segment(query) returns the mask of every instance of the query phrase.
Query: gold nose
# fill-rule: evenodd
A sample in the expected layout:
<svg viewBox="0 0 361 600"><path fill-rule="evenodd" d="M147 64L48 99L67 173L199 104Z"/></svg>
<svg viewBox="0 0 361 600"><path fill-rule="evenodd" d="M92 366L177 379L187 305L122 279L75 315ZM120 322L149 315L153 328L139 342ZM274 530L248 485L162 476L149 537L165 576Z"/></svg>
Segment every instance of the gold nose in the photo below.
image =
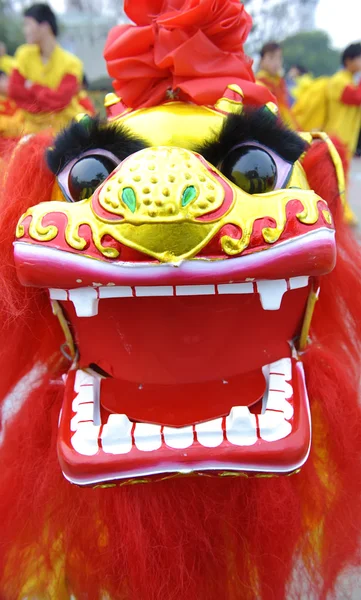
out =
<svg viewBox="0 0 361 600"><path fill-rule="evenodd" d="M192 221L203 215L216 210L222 205L225 194L223 187L195 154L183 149L168 147L158 147L143 150L126 160L107 182L100 192L99 201L102 207L109 212L122 217L131 224L152 223L156 221L178 222Z"/></svg>

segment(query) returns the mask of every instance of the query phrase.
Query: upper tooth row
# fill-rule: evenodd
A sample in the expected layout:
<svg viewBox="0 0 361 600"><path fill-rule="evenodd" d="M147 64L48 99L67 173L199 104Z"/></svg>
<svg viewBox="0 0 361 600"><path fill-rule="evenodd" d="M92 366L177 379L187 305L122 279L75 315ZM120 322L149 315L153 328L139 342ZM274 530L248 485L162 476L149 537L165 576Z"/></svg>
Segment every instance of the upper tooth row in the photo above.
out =
<svg viewBox="0 0 361 600"><path fill-rule="evenodd" d="M91 376L79 370L76 375L75 388L78 393L72 404L74 415L69 426L74 433L71 439L72 447L81 454L91 456L99 451L99 438L104 452L114 454L125 454L131 451L134 442L137 449L145 452L158 450L162 444L162 436L167 446L176 449L187 449L194 443L194 433L197 440L202 446L210 448L219 446L225 438L232 444L238 446L249 446L255 444L259 437L268 442L276 441L284 438L292 432L292 426L289 421L293 415L293 406L288 400L293 394L292 385L286 381L291 378L291 359L284 359L270 365L269 386L266 409L263 414L253 415L246 406L234 406L223 424L223 417L191 426L176 428L144 423L132 423L125 414L110 414L107 422L101 430L100 426L94 424L96 407L92 401L95 379Z"/></svg>
<svg viewBox="0 0 361 600"><path fill-rule="evenodd" d="M73 302L78 317L89 317L97 315L99 299L132 297L189 296L210 295L251 294L255 292L259 293L262 306L264 310L276 310L280 308L283 296L288 289L292 290L307 287L309 278L306 276L301 276L288 279L272 280L263 280L255 282L220 284L168 286L105 286L76 288L68 290L53 288L49 289L51 300L69 301Z"/></svg>

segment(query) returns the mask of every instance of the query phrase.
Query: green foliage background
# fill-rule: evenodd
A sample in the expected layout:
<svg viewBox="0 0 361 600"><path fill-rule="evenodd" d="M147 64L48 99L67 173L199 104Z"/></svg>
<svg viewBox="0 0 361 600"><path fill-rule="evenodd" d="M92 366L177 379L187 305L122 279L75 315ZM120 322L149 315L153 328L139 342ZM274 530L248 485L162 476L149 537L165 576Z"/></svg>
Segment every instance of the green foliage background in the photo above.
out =
<svg viewBox="0 0 361 600"><path fill-rule="evenodd" d="M315 31L298 33L285 39L282 44L285 66L287 71L292 64L301 64L317 77L323 75L330 75L336 72L340 67L340 51L333 49L329 35L325 31Z"/></svg>
<svg viewBox="0 0 361 600"><path fill-rule="evenodd" d="M24 40L22 32L22 21L20 17L8 10L8 3L3 0L0 0L0 41L4 42L7 48L7 52L12 55L20 44L24 43Z"/></svg>

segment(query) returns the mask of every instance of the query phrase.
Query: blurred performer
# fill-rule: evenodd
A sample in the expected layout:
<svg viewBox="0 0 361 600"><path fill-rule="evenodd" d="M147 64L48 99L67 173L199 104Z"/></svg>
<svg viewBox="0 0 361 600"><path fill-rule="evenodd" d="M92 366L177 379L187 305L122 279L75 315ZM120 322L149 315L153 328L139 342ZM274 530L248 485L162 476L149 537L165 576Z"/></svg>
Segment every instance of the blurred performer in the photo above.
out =
<svg viewBox="0 0 361 600"><path fill-rule="evenodd" d="M297 129L297 123L290 110L290 107L286 82L281 75L283 68L283 55L281 46L275 42L269 42L262 47L260 54L261 58L260 65L260 69L256 76L257 81L267 87L276 98L282 120L290 127Z"/></svg>
<svg viewBox="0 0 361 600"><path fill-rule="evenodd" d="M348 46L344 51L342 55L342 62L343 68L330 78L327 89L327 113L324 128L327 133L337 136L347 147L348 154L348 158L351 159L356 151L359 134L361 126L361 82L358 75L361 75L361 43L355 43Z"/></svg>
<svg viewBox="0 0 361 600"><path fill-rule="evenodd" d="M296 64L291 66L287 73L286 78L286 82L288 93L288 98L289 104L291 108L297 99L310 84L313 80L312 76L305 67L299 64Z"/></svg>
<svg viewBox="0 0 361 600"><path fill-rule="evenodd" d="M33 133L50 126L56 132L63 127L77 114L84 111L78 100L78 95L81 87L83 76L83 69L81 61L75 56L61 48L57 42L58 27L55 15L47 4L33 4L24 13L24 34L27 43L19 47L15 55L16 66L11 75L8 86L8 95L23 109L25 125L23 133Z"/></svg>

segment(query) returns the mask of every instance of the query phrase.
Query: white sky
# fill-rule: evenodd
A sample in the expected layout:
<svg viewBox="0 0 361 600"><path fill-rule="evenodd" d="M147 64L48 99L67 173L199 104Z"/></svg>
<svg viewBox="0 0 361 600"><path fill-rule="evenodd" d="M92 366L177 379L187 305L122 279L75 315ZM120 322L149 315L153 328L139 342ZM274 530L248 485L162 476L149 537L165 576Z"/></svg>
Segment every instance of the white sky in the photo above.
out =
<svg viewBox="0 0 361 600"><path fill-rule="evenodd" d="M332 39L334 46L338 48L342 48L353 42L361 40L361 5L360 0L320 0L316 14L316 28L328 31Z"/></svg>
<svg viewBox="0 0 361 600"><path fill-rule="evenodd" d="M316 13L316 28L328 31L332 39L333 45L337 48L344 48L349 44L356 41L361 41L361 0L319 0L319 4ZM64 0L49 0L53 7L59 12L64 12ZM124 0L120 0L121 5Z"/></svg>

